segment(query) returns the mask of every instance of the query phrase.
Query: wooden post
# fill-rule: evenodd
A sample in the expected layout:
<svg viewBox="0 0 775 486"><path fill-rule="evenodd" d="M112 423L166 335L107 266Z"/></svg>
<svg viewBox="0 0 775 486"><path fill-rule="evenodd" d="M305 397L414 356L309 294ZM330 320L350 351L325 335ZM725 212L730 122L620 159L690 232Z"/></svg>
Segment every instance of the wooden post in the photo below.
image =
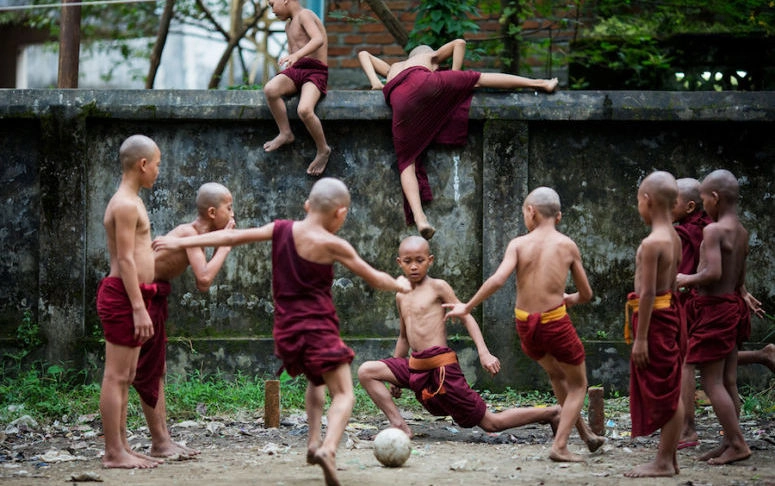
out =
<svg viewBox="0 0 775 486"><path fill-rule="evenodd" d="M278 428L280 423L280 384L279 380L267 380L265 383L265 403L264 424L265 428Z"/></svg>
<svg viewBox="0 0 775 486"><path fill-rule="evenodd" d="M588 412L588 418L590 429L596 434L603 437L605 433L604 393L604 387L589 387L588 390L589 403Z"/></svg>
<svg viewBox="0 0 775 486"><path fill-rule="evenodd" d="M61 14L60 25L58 75L57 88L77 88L78 84L81 14L81 5L71 6L66 5L69 3L73 3L77 0L64 0Z"/></svg>

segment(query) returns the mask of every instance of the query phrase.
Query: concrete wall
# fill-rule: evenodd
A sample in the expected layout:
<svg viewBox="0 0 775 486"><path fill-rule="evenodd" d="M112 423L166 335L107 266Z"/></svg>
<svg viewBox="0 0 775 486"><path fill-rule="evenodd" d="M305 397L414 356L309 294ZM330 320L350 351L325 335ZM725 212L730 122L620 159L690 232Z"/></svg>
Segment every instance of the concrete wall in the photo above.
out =
<svg viewBox="0 0 775 486"><path fill-rule="evenodd" d="M428 170L436 198L427 211L438 231L431 244L436 260L431 274L448 280L465 301L497 267L509 239L523 232L520 205L529 190L542 184L556 188L564 202L561 230L578 242L595 296L593 301L570 313L587 348L589 382L627 393L628 351L621 338L624 299L632 287L635 249L648 230L637 217L635 194L639 180L656 168L699 178L716 168L729 168L741 182L741 219L752 235L747 286L771 310L775 303L772 202L775 153L775 95L771 93L565 92L554 94L481 92L474 97L468 143L463 148L435 147L428 154ZM101 215L119 180L118 146L130 133L145 133L156 140L162 151L161 175L153 189L142 193L156 235L195 218L194 195L201 183L219 180L232 190L239 227L255 226L277 218L302 218L304 199L315 179L304 174L315 147L295 115L295 101L290 102L297 142L278 151L266 154L261 147L277 130L260 92L204 91L0 90L0 193L5 204L0 223L0 333L2 350L13 351L15 331L26 309L32 310L48 343L38 356L53 361L100 361L100 329L94 306L96 284L109 268ZM234 248L210 293L199 293L189 272L175 282L170 300L170 373L182 373L194 369L267 373L280 366L272 354L271 252L268 243ZM353 204L342 233L373 266L398 274L395 258L398 242L414 230L404 226L399 183L390 134L390 111L377 91L332 91L317 108L334 151L325 175L342 178L351 188ZM503 363L503 372L493 380L482 371L462 325L452 324L449 330L470 380L482 388L549 389L544 373L521 352L513 324L514 286L513 280L475 312L491 350ZM390 354L399 325L392 294L373 290L338 265L334 290L345 340L357 350L356 363ZM751 347L768 336L773 321L754 319ZM759 366L750 368L750 380L766 380L769 375Z"/></svg>

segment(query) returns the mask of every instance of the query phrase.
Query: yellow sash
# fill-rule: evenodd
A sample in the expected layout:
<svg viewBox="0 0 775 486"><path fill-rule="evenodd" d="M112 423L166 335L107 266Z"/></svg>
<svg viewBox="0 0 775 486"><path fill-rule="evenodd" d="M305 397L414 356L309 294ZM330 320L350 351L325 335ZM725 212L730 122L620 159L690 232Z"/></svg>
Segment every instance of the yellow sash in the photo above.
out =
<svg viewBox="0 0 775 486"><path fill-rule="evenodd" d="M541 313L541 323L544 324L555 321L565 316L567 312L566 306L564 304L552 310L545 312ZM529 317L529 313L521 309L516 308L514 310L516 319L522 321L527 321Z"/></svg>
<svg viewBox="0 0 775 486"><path fill-rule="evenodd" d="M639 311L639 297L629 299L626 303L625 310L624 341L628 344L632 344L633 341L631 323L631 315ZM653 308L654 310L658 310L668 308L671 306L672 298L672 292L666 292L666 293L656 296L654 301Z"/></svg>

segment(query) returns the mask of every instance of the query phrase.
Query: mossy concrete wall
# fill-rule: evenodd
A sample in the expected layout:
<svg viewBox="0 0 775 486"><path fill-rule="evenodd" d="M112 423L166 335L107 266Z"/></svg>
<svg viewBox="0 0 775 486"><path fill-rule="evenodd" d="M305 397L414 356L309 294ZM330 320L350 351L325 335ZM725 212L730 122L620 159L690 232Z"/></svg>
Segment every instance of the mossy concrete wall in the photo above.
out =
<svg viewBox="0 0 775 486"><path fill-rule="evenodd" d="M587 349L589 382L627 393L629 351L621 338L624 299L632 287L635 249L648 230L638 218L635 195L639 181L655 168L700 178L715 168L728 168L741 180L741 221L752 232L747 286L771 311L775 303L772 200L775 165L775 93L561 92L549 96L526 91L517 93L480 92L473 99L468 143L463 147L435 147L428 153L428 172L436 198L426 211L438 230L430 245L436 258L431 274L449 281L461 299L468 299L499 264L508 240L524 232L520 208L526 193L542 184L557 189L564 205L560 229L578 242L595 296L592 302L570 312ZM100 329L95 309L95 289L108 269L102 214L119 181L118 146L131 133L145 133L156 140L162 151L161 173L153 189L142 193L156 236L195 218L194 195L201 183L216 180L231 188L239 227L256 226L277 218L303 218L303 203L315 179L304 174L315 148L295 113L295 100L289 102L297 142L270 154L261 145L277 133L261 92L212 91L0 90L0 193L6 205L0 223L0 334L3 350L13 350L15 331L26 309L32 311L47 342L37 356L52 361L69 361L79 365L101 358ZM256 244L233 249L210 292L199 293L189 272L173 283L168 326L171 374L193 370L258 373L274 372L280 365L273 355L270 244ZM372 265L397 275L396 250L400 239L415 232L404 225L401 192L390 133L390 111L378 91L332 91L316 108L334 151L325 174L343 179L352 190L352 208L341 232ZM549 389L543 372L521 352L513 323L514 279L475 312L491 351L501 359L504 369L494 380L483 372L462 326L451 323L450 332L470 380L482 388ZM373 290L337 265L334 292L344 338L357 352L356 362L390 355L399 326L393 294ZM768 337L773 322L754 318L751 347ZM766 380L765 368L751 367L746 379Z"/></svg>

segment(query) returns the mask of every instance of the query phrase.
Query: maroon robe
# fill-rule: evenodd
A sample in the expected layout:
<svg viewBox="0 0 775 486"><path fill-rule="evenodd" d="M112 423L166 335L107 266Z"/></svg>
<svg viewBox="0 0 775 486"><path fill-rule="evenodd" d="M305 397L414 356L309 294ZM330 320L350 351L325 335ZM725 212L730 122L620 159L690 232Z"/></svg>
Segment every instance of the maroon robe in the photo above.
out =
<svg viewBox="0 0 775 486"><path fill-rule="evenodd" d="M674 298L671 307L652 310L648 333L648 348L649 364L644 368L638 368L630 360L630 409L633 437L647 436L664 426L674 415L677 409L681 393L681 370L686 348L685 324L679 307ZM632 318L633 334L637 333L639 312L634 312ZM629 299L636 298L635 294L631 293Z"/></svg>
<svg viewBox="0 0 775 486"><path fill-rule="evenodd" d="M480 395L470 388L458 362L444 366L444 375L443 384L440 383L440 369L420 370L410 369L408 358L389 358L382 360L396 377L398 387L412 389L417 399L429 413L435 416L451 416L459 426L467 428L473 427L479 424L485 415L487 407ZM411 353L414 359L428 359L444 353L453 352L449 347L434 346L425 350Z"/></svg>
<svg viewBox="0 0 775 486"><path fill-rule="evenodd" d="M310 82L314 84L324 97L327 93L328 66L316 59L307 57L303 57L289 67L279 73L287 76L292 80L298 92L306 82Z"/></svg>
<svg viewBox="0 0 775 486"><path fill-rule="evenodd" d="M116 277L106 277L100 282L97 295L97 309L103 328L106 340L114 344L133 347L141 346L133 385L144 402L154 408L158 400L160 381L166 370L166 349L167 339L165 326L168 315L167 298L171 291L170 282L156 281L151 284L141 284L140 289L153 325L154 335L144 343L140 344L134 337L134 323L131 303L120 278Z"/></svg>
<svg viewBox="0 0 775 486"><path fill-rule="evenodd" d="M560 362L579 366L585 359L585 350L568 314L551 322L541 323L541 313L532 313L525 322L515 318L517 332L520 338L522 351L532 359L538 361L548 353Z"/></svg>
<svg viewBox="0 0 775 486"><path fill-rule="evenodd" d="M468 129L468 114L474 88L478 81L481 73L474 71L432 71L422 66L414 66L402 71L384 86L383 91L387 103L393 109L392 132L399 174L414 162L422 202L432 201L432 194L425 169L421 157L431 143L452 144L462 145L466 142ZM414 224L414 218L405 197L404 208L407 224Z"/></svg>
<svg viewBox="0 0 775 486"><path fill-rule="evenodd" d="M275 313L273 332L276 356L282 360L283 366L292 377L302 373L317 386L323 384L322 373L332 370L344 363L349 364L354 357L354 352L344 344L339 335L339 322L333 302L331 288L333 281L333 265L316 263L304 259L297 254L293 237L293 220L275 220L272 240L273 294Z"/></svg>
<svg viewBox="0 0 775 486"><path fill-rule="evenodd" d="M732 293L717 296L707 295L697 295L690 299L687 306L687 319L691 324L688 343L687 363L695 364L709 362L724 359L734 350L749 338L751 330L750 311L746 303L738 293Z"/></svg>
<svg viewBox="0 0 775 486"><path fill-rule="evenodd" d="M680 221L674 227L681 240L682 246L682 259L677 271L684 274L695 274L699 260L699 248L703 238L703 228L713 221L703 210L699 210L690 214Z"/></svg>

